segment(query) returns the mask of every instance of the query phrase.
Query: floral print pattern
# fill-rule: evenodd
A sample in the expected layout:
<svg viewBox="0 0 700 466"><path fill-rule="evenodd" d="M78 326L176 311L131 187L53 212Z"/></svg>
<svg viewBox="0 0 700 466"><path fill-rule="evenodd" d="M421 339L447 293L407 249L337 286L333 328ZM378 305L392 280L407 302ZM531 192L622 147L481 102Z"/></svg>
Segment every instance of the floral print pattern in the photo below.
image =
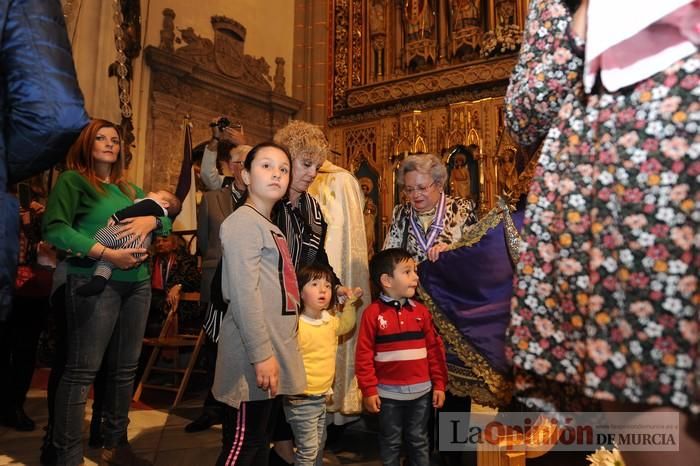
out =
<svg viewBox="0 0 700 466"><path fill-rule="evenodd" d="M700 411L699 313L700 224L700 138L697 133L700 122L700 54L684 58L661 73L618 92L585 96L581 85L582 65L580 45L569 33L570 14L559 0L532 0L519 62L506 97L507 121L523 145L533 145L544 137L541 159L529 193L521 254L514 283L513 309L506 350L515 368L517 389L531 396L540 384L540 396L556 404L552 383L565 385L594 399L669 406L692 412Z"/></svg>

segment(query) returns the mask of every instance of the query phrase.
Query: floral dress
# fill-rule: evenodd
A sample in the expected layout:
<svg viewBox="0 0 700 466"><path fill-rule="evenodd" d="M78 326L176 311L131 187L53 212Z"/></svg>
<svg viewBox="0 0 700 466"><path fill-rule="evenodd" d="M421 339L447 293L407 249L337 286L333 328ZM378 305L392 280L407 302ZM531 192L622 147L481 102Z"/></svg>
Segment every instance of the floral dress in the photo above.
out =
<svg viewBox="0 0 700 466"><path fill-rule="evenodd" d="M581 87L583 44L568 33L571 15L560 0L532 0L522 50L506 96L508 126L523 145L531 146L544 138L541 157L529 192L520 262L515 276L511 323L507 340L507 354L515 367L516 385L522 400L552 403L555 407L577 392L593 399L670 406L695 413L700 410L698 330L700 247L700 139L697 134L700 117L700 55L690 55L659 74L619 91L585 96Z"/></svg>

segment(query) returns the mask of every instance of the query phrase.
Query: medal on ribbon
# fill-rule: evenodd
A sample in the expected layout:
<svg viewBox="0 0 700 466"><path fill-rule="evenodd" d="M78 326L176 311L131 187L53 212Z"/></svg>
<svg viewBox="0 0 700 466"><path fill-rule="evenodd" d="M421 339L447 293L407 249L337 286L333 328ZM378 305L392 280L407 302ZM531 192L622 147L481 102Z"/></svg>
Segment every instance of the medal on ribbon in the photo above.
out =
<svg viewBox="0 0 700 466"><path fill-rule="evenodd" d="M419 223L418 216L415 209L411 208L411 213L409 219L412 230L415 238L423 252L426 253L433 245L437 238L444 228L445 209L446 201L445 194L442 193L436 209L435 215L426 233L424 232L422 227Z"/></svg>

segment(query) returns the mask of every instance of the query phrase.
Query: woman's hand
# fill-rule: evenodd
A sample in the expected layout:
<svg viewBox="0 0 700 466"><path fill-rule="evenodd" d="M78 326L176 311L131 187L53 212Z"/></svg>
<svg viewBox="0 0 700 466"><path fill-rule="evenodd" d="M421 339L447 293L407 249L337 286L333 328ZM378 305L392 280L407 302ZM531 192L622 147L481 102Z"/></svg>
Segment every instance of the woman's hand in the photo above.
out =
<svg viewBox="0 0 700 466"><path fill-rule="evenodd" d="M31 214L30 210L20 208L20 220L22 225L25 226L29 225L31 222Z"/></svg>
<svg viewBox="0 0 700 466"><path fill-rule="evenodd" d="M584 40L586 39L587 23L587 16L588 0L582 0L580 5L576 11L572 16L572 20L570 28L572 33L578 37Z"/></svg>
<svg viewBox="0 0 700 466"><path fill-rule="evenodd" d="M257 382L257 385L260 389L268 391L271 397L275 397L277 394L279 386L279 365L274 355L263 361L254 364Z"/></svg>
<svg viewBox="0 0 700 466"><path fill-rule="evenodd" d="M120 222L120 226L116 233L117 238L120 239L129 235L133 235L138 239L138 243L142 243L145 239L157 226L156 217L152 216L143 216L139 217L129 218Z"/></svg>
<svg viewBox="0 0 700 466"><path fill-rule="evenodd" d="M450 246L444 243L437 243L428 250L427 255L428 259L432 262L434 262L438 259L441 252L446 251L449 247Z"/></svg>
<svg viewBox="0 0 700 466"><path fill-rule="evenodd" d="M179 302L182 288L182 285L177 284L170 288L167 294L166 299L168 305L170 309L176 308Z"/></svg>
<svg viewBox="0 0 700 466"><path fill-rule="evenodd" d="M133 268L138 266L148 258L147 250L144 248L131 248L117 249L105 248L101 258L110 262L120 269L124 270ZM136 257L137 254L142 254L138 257Z"/></svg>
<svg viewBox="0 0 700 466"><path fill-rule="evenodd" d="M45 210L45 206L42 204L36 201L32 201L30 204L29 208L35 215L39 215L43 214Z"/></svg>

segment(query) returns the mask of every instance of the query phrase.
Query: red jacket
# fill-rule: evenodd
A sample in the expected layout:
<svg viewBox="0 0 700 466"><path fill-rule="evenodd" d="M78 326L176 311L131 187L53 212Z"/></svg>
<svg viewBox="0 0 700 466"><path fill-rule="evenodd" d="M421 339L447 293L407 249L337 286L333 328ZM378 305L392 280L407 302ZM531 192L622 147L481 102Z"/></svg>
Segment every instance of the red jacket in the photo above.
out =
<svg viewBox="0 0 700 466"><path fill-rule="evenodd" d="M431 381L434 390L444 391L447 383L447 372L445 350L441 339L433 327L431 315L425 306L409 299L397 312L395 307L379 299L364 310L357 338L355 370L359 387L365 397L377 395L377 384L396 385L411 385Z"/></svg>

